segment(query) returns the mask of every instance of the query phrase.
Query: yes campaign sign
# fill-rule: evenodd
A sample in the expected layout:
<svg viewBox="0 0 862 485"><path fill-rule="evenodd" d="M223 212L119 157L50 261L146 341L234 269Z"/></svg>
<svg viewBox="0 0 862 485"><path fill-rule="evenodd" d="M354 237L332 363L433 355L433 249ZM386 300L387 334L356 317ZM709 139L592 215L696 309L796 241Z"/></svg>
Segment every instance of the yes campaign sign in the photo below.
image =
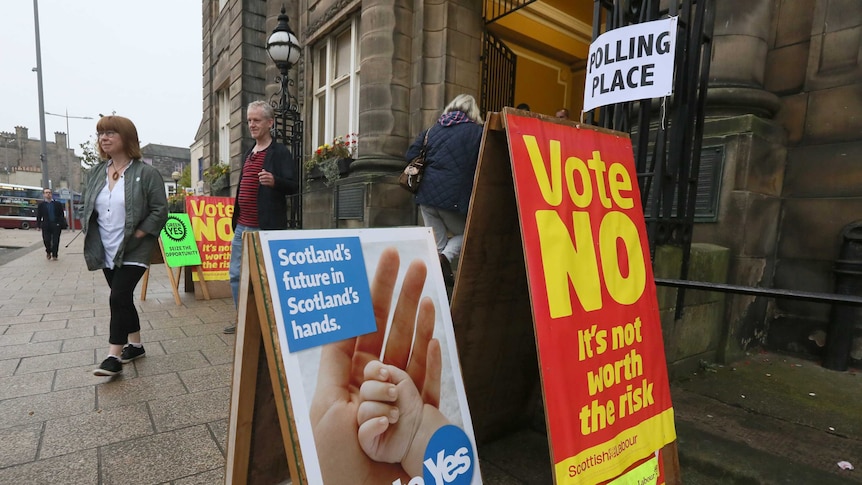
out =
<svg viewBox="0 0 862 485"><path fill-rule="evenodd" d="M376 331L376 327L366 270L359 237L337 237L333 238L279 240L268 241L272 266L275 270L276 283L289 351L294 352Z"/></svg>

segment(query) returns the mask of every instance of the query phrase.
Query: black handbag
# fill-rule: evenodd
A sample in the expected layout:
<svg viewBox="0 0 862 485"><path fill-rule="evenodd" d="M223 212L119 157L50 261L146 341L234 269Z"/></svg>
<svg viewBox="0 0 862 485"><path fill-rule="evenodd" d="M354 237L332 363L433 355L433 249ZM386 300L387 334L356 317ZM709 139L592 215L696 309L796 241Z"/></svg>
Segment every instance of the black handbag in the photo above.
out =
<svg viewBox="0 0 862 485"><path fill-rule="evenodd" d="M423 177L426 161L426 157L428 136L431 130L430 127L426 132L420 153L409 162L399 177L399 185L410 192L415 194L418 190Z"/></svg>

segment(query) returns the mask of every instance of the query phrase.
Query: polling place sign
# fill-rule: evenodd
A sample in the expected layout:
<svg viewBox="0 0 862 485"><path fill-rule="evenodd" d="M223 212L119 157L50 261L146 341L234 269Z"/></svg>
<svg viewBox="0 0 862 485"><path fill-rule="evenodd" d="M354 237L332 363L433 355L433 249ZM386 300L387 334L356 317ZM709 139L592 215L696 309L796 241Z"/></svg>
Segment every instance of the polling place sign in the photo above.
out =
<svg viewBox="0 0 862 485"><path fill-rule="evenodd" d="M524 249L556 484L596 484L625 475L628 483L659 484L656 452L676 439L656 293L631 143L626 134L582 126L552 123L506 113L506 126Z"/></svg>
<svg viewBox="0 0 862 485"><path fill-rule="evenodd" d="M606 105L641 99L669 96L672 92L674 69L675 45L678 16L664 19L614 29L599 36L590 46L584 93L583 110L587 111Z"/></svg>

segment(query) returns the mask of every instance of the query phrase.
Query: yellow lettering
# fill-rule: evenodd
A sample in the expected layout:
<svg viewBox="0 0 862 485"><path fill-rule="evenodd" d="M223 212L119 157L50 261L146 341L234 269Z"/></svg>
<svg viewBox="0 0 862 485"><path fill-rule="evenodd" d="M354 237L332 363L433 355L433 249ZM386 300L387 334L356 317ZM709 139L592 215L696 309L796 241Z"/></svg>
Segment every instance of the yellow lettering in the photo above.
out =
<svg viewBox="0 0 862 485"><path fill-rule="evenodd" d="M592 200L592 186L588 169L586 165L581 159L574 157L569 157L566 161L566 177L567 185L571 200L579 208L585 208L589 206ZM573 175L574 171L579 173L581 182L583 188L583 192L578 192Z"/></svg>
<svg viewBox="0 0 862 485"><path fill-rule="evenodd" d="M190 205L192 210L192 214L199 217L203 214L204 202L203 200L197 200L195 201L191 201Z"/></svg>
<svg viewBox="0 0 862 485"><path fill-rule="evenodd" d="M546 203L552 206L559 206L562 201L562 190L561 177L562 173L561 166L561 146L559 141L555 140L550 140L550 165L549 169L550 173L546 170L544 160L538 146L535 136L529 135L524 135L523 139L528 152L533 170L536 176L536 180L540 190Z"/></svg>
<svg viewBox="0 0 862 485"><path fill-rule="evenodd" d="M621 212L611 211L606 214L602 220L599 230L599 244L602 257L602 270L609 295L619 304L627 305L635 302L642 296L646 282L646 270L641 243L636 226L628 216ZM617 245L617 238L622 240L625 247L628 266L628 275L622 275L619 263L619 257Z"/></svg>
<svg viewBox="0 0 862 485"><path fill-rule="evenodd" d="M632 197L624 197L619 193L622 191L632 191L632 183L629 172L626 170L624 165L620 163L612 163L608 172L609 184L611 196L618 207L622 209L630 209L634 207L634 203Z"/></svg>
<svg viewBox="0 0 862 485"><path fill-rule="evenodd" d="M195 240L200 241L215 241L215 226L216 220L212 218L209 218L205 220L200 218L191 218L192 226L192 230Z"/></svg>
<svg viewBox="0 0 862 485"><path fill-rule="evenodd" d="M591 311L600 309L602 305L598 266L592 235L589 212L572 212L574 236L570 234L557 212L550 210L540 210L535 213L551 319L568 316L573 314L569 287L570 280L584 311Z"/></svg>
<svg viewBox="0 0 862 485"><path fill-rule="evenodd" d="M609 209L611 208L611 202L606 192L605 179L604 175L607 167L601 158L600 152L596 150L592 152L593 157L587 162L590 169L594 171L597 191L602 206Z"/></svg>

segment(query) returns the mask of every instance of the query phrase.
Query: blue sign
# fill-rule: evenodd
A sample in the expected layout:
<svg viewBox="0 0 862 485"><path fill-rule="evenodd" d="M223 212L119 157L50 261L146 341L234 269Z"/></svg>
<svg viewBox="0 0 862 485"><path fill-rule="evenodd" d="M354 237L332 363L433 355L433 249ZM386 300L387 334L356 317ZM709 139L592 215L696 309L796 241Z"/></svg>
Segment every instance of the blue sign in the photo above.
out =
<svg viewBox="0 0 862 485"><path fill-rule="evenodd" d="M376 331L376 327L367 275L359 237L338 237L332 238L281 240L268 241L278 290L277 296L280 302L289 352L294 352Z"/></svg>
<svg viewBox="0 0 862 485"><path fill-rule="evenodd" d="M424 454L424 474L423 479L425 484L469 485L472 481L473 474L475 469L475 456L472 445L464 431L459 427L452 425L446 425L437 430L430 440Z"/></svg>

